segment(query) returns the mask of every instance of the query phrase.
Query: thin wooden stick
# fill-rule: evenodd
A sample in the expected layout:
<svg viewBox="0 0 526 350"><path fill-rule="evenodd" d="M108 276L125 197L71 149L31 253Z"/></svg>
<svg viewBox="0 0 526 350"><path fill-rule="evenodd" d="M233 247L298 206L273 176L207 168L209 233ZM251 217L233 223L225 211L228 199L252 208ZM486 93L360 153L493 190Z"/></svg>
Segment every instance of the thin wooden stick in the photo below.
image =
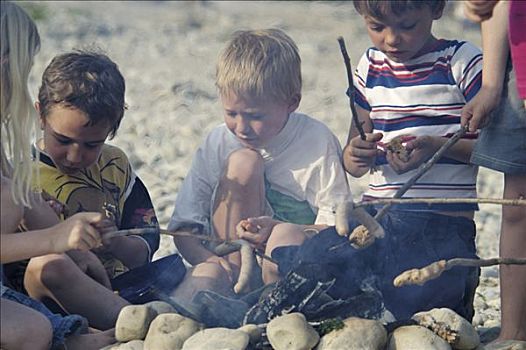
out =
<svg viewBox="0 0 526 350"><path fill-rule="evenodd" d="M215 242L221 242L222 244L229 245L226 249L230 250L226 255L231 252L238 251L242 246L231 241L226 241L208 236L209 235L196 234L189 232L176 231L172 232L165 229L161 229L154 227L146 227L144 228L139 228L127 229L119 230L103 234L103 239L111 239L116 237L120 237L134 235L141 235L154 233L158 233L175 237L190 237L195 238L206 241ZM257 250L254 250L255 254L264 259L277 265L277 261L261 252Z"/></svg>
<svg viewBox="0 0 526 350"><path fill-rule="evenodd" d="M404 271L395 278L393 282L394 286L399 287L406 285L411 285L415 284L422 285L428 281L437 278L445 271L450 269L455 266L481 267L504 264L505 265L526 265L526 258L502 258L480 259L455 258L447 260L441 260L430 264L420 269L412 269Z"/></svg>
<svg viewBox="0 0 526 350"><path fill-rule="evenodd" d="M352 122L356 127L362 140L366 140L366 136L361 123L358 116L354 103L354 99L355 91L353 79L353 73L352 69L349 55L348 55L343 37L339 36L337 40L340 46L340 49L343 56L344 62L346 69L348 81L348 89L346 93L349 98L350 109L351 109ZM351 133L349 131L347 142L348 145Z"/></svg>
<svg viewBox="0 0 526 350"><path fill-rule="evenodd" d="M517 206L526 206L526 199L510 199L488 198L387 198L383 199L379 199L367 201L363 201L355 203L355 207L362 207L380 204L413 204L417 203L434 204L466 203L491 204Z"/></svg>

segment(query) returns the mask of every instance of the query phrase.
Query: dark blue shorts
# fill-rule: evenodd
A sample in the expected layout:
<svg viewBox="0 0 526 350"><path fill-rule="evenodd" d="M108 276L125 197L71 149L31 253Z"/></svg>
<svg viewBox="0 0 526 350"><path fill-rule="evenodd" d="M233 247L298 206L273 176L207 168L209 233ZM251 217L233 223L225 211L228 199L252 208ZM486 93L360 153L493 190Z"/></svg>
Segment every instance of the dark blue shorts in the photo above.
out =
<svg viewBox="0 0 526 350"><path fill-rule="evenodd" d="M87 320L78 315L73 315L61 316L63 315L53 313L40 302L24 294L15 291L9 288L5 288L3 291L2 298L13 301L31 308L41 313L50 321L53 331L53 338L52 349L61 348L64 343L67 336L80 333L87 330Z"/></svg>

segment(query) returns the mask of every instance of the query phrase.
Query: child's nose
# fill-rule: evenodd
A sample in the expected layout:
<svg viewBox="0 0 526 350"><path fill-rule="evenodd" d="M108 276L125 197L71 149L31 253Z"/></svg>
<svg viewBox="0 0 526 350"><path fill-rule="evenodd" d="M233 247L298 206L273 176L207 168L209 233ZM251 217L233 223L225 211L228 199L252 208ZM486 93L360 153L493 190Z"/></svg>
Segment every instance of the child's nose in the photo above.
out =
<svg viewBox="0 0 526 350"><path fill-rule="evenodd" d="M80 148L80 146L76 144L72 144L68 149L66 157L67 161L74 164L76 163L80 163L80 162L82 158L82 154Z"/></svg>
<svg viewBox="0 0 526 350"><path fill-rule="evenodd" d="M240 115L237 119L236 126L237 132L240 133L246 133L249 129L249 123L242 117Z"/></svg>
<svg viewBox="0 0 526 350"><path fill-rule="evenodd" d="M400 36L398 32L398 31L392 29L388 29L386 34L385 41L387 45L391 46L395 46L399 44L400 42Z"/></svg>

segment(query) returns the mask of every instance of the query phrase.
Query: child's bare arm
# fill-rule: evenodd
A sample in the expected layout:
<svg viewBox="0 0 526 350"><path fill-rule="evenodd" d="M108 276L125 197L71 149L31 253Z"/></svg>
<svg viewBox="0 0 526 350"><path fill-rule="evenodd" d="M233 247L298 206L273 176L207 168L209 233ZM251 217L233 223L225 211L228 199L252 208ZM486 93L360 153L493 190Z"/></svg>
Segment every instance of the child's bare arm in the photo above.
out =
<svg viewBox="0 0 526 350"><path fill-rule="evenodd" d="M463 107L461 123L465 125L469 123L469 130L473 132L485 125L491 112L497 105L500 100L502 91L506 67L509 51L508 30L508 2L499 2L493 10L493 16L488 20L483 21L481 26L483 53L483 66L482 85L476 96Z"/></svg>
<svg viewBox="0 0 526 350"><path fill-rule="evenodd" d="M52 226L58 224L60 220L56 212L52 209L48 203L42 200L35 200L32 208L25 208L23 224L26 229L31 230L40 229Z"/></svg>
<svg viewBox="0 0 526 350"><path fill-rule="evenodd" d="M367 173L373 165L378 152L376 144L383 136L379 133L371 134L373 129L372 122L369 116L369 112L359 106L356 106L356 110L359 118L363 123L362 127L366 134L366 140L361 139L356 125L352 124L349 131L348 142L343 151L343 163L346 171L354 177L360 177Z"/></svg>
<svg viewBox="0 0 526 350"><path fill-rule="evenodd" d="M249 218L240 221L236 228L236 232L239 238L247 241L255 247L262 247L268 240L274 227L278 224L283 223L283 221L277 220L269 216L263 216L259 217ZM300 230L305 232L308 231L318 232L328 227L328 225L298 225L297 226Z"/></svg>
<svg viewBox="0 0 526 350"><path fill-rule="evenodd" d="M475 22L480 22L489 19L493 14L493 10L495 6L500 0L468 0L464 2L464 10L466 17Z"/></svg>
<svg viewBox="0 0 526 350"><path fill-rule="evenodd" d="M112 239L107 243L104 243L104 247L117 259L123 262L125 266L131 269L142 265L148 262L149 254L146 244L143 240L137 237L129 236L124 237L116 237Z"/></svg>
<svg viewBox="0 0 526 350"><path fill-rule="evenodd" d="M101 237L94 225L104 219L103 215L99 213L89 213L78 213L57 225L44 229L18 233L4 232L0 235L1 239L1 262L4 263L12 262L51 253L61 253L73 249L87 250L101 245ZM5 216L2 211L2 218Z"/></svg>
<svg viewBox="0 0 526 350"><path fill-rule="evenodd" d="M7 263L47 254L52 253L60 253L72 249L81 249L86 250L101 245L101 240L100 235L95 225L104 219L102 214L96 213L84 213L75 215L64 222L58 224L51 227L26 232L14 233L26 214L21 206L15 203L11 195L11 187L9 179L2 177L1 190L1 218L0 222L1 254L1 263ZM56 215L51 211L52 215L56 218ZM39 225L35 222L35 226L44 226Z"/></svg>

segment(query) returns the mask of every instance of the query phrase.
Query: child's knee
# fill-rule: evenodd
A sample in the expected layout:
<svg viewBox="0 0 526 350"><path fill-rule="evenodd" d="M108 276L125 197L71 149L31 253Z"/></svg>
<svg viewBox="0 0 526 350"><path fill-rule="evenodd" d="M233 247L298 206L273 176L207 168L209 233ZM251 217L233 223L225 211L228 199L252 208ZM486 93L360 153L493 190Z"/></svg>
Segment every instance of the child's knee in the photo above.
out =
<svg viewBox="0 0 526 350"><path fill-rule="evenodd" d="M279 246L294 245L301 245L305 241L306 237L304 232L300 226L295 224L289 223L280 223L274 227L270 236L267 242L267 251L270 253L272 249Z"/></svg>
<svg viewBox="0 0 526 350"><path fill-rule="evenodd" d="M246 148L242 148L231 153L228 158L227 163L227 178L234 178L242 184L246 184L255 177L262 177L264 172L264 161L260 154L253 150Z"/></svg>
<svg viewBox="0 0 526 350"><path fill-rule="evenodd" d="M37 281L44 286L51 289L63 286L65 284L69 284L75 277L79 270L75 263L65 255L58 254L54 254L31 259L26 272L27 277L33 281Z"/></svg>
<svg viewBox="0 0 526 350"><path fill-rule="evenodd" d="M34 327L34 332L28 332L28 334L32 334L37 341L41 344L43 349L47 349L51 346L53 338L53 329L48 319L42 314L37 314L39 315L38 320L32 320L32 322L39 322Z"/></svg>
<svg viewBox="0 0 526 350"><path fill-rule="evenodd" d="M44 315L40 313L35 311L33 315L31 316L31 320L25 324L24 334L32 336L26 337L21 337L18 345L20 349L29 349L33 350L38 349L48 349L51 347L53 339L53 329L50 322Z"/></svg>
<svg viewBox="0 0 526 350"><path fill-rule="evenodd" d="M195 266L191 272L192 277L201 278L207 278L215 280L228 280L228 275L226 271L218 264L209 262L205 262L199 264Z"/></svg>

